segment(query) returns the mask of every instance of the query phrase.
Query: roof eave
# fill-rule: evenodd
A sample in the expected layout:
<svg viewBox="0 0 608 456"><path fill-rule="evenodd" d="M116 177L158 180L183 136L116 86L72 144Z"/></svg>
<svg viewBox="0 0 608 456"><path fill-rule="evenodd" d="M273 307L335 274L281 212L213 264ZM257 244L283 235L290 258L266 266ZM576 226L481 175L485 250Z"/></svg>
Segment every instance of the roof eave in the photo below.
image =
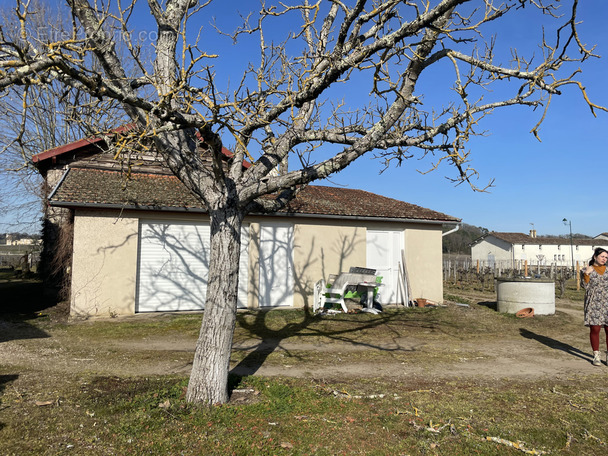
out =
<svg viewBox="0 0 608 456"><path fill-rule="evenodd" d="M303 218L337 219L346 220L373 221L407 223L420 223L437 225L452 224L460 223L460 220L437 219L423 219L409 218L387 217L361 216L330 214L292 213L252 213L248 215L257 216L290 217ZM151 210L163 212L170 212L207 213L207 209L186 207L153 206L147 205L104 203L91 203L60 201L50 201L49 204L54 207L76 208L134 210Z"/></svg>
<svg viewBox="0 0 608 456"><path fill-rule="evenodd" d="M203 213L207 213L207 210L201 208L179 207L156 206L150 205L125 204L109 203L92 203L82 202L60 201L49 201L49 205L53 207L75 208L96 209L108 209L131 210L150 210L168 212L182 212Z"/></svg>

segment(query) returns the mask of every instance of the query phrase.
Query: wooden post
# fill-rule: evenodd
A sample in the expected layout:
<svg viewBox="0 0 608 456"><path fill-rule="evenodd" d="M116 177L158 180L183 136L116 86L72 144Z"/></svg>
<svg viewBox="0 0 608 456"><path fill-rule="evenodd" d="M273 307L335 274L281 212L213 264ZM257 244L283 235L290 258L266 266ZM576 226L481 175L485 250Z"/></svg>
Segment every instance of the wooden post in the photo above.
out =
<svg viewBox="0 0 608 456"><path fill-rule="evenodd" d="M476 269L477 274L479 274L480 268L480 264L479 260L477 260Z"/></svg>
<svg viewBox="0 0 608 456"><path fill-rule="evenodd" d="M577 292L578 291L580 290L580 279L579 281L580 273L580 266L579 261L576 261L576 274L575 279Z"/></svg>
<svg viewBox="0 0 608 456"><path fill-rule="evenodd" d="M524 262L524 277L527 277L528 275L528 263L526 259Z"/></svg>

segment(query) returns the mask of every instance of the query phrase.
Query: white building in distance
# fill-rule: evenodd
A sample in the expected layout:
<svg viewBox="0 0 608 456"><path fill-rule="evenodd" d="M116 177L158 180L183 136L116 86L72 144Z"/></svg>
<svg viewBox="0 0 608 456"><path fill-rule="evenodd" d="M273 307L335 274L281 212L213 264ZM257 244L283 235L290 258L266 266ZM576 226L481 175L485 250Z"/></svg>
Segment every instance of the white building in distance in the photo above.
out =
<svg viewBox="0 0 608 456"><path fill-rule="evenodd" d="M490 232L480 237L471 243L471 254L473 263L479 262L480 267L494 267L522 269L527 261L528 266L542 266L573 267L587 265L596 247L602 247L608 250L608 233L604 233L593 239L581 239L573 238L571 243L570 238L536 237L536 230L531 230L529 235L521 233Z"/></svg>
<svg viewBox="0 0 608 456"><path fill-rule="evenodd" d="M28 245L36 246L41 245L41 240L27 237L18 238L10 234L6 234L5 238L5 242L7 246Z"/></svg>

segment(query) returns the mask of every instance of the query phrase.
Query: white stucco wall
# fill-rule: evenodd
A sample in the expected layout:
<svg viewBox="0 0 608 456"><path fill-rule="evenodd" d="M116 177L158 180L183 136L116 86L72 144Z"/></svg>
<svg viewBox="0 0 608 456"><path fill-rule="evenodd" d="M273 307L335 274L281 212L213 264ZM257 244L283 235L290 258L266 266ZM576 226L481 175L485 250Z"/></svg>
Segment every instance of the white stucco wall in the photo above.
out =
<svg viewBox="0 0 608 456"><path fill-rule="evenodd" d="M443 273L442 250L442 238L441 225L427 225L411 224L406 226L405 235L405 245L406 265L412 291L411 299L424 298L443 303Z"/></svg>
<svg viewBox="0 0 608 456"><path fill-rule="evenodd" d="M471 257L474 264L478 261L482 264L486 264L493 256L495 261L499 261L510 262L512 258L512 253L510 244L494 237L488 236L471 247Z"/></svg>
<svg viewBox="0 0 608 456"><path fill-rule="evenodd" d="M443 298L442 263L441 254L442 241L440 224L430 224L368 223L361 221L276 217L252 217L245 220L250 226L248 294L248 306L257 308L258 302L256 293L259 288L259 235L260 223L271 219L294 222L294 307L311 306L315 281L346 270L351 266L366 266L366 233L368 228L404 230L404 246L413 299L421 297L441 302ZM206 216L197 215L144 212L138 211L76 210L74 220L74 236L72 269L71 312L72 317L126 315L134 313L137 293L138 256L140 219L194 221L209 220Z"/></svg>
<svg viewBox="0 0 608 456"><path fill-rule="evenodd" d="M71 317L90 316L110 316L116 314L133 314L135 310L135 297L137 270L138 218L118 211L96 211L76 210L74 220L74 233L71 292Z"/></svg>
<svg viewBox="0 0 608 456"><path fill-rule="evenodd" d="M306 303L311 307L314 293L314 284L322 278L327 280L330 274L337 274L348 271L351 266L357 266L366 267L366 228L349 221L339 224L334 220L313 220L299 219L294 230L294 307L303 307Z"/></svg>

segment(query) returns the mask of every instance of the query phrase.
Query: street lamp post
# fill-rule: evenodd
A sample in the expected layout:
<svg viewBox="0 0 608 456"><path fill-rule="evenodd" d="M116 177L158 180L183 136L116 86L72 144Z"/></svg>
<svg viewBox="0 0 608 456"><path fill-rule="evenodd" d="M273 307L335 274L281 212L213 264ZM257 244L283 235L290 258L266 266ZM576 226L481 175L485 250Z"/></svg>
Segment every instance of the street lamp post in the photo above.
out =
<svg viewBox="0 0 608 456"><path fill-rule="evenodd" d="M574 275L575 271L574 264L573 245L573 241L572 230L571 221L565 218L562 220L564 224L565 225L569 226L570 244L571 250L571 254L572 272Z"/></svg>

